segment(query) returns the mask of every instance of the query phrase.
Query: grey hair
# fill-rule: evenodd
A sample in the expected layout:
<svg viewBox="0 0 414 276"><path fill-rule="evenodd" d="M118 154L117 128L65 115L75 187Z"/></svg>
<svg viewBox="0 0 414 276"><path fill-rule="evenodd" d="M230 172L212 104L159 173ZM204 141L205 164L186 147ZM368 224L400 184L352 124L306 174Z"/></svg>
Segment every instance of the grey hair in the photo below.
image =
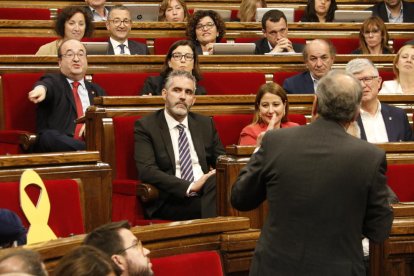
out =
<svg viewBox="0 0 414 276"><path fill-rule="evenodd" d="M116 10L121 10L128 11L129 15L130 13L129 9L125 6L121 5L116 5L114 6L109 10L107 18L109 18L107 19L111 18L112 12Z"/></svg>
<svg viewBox="0 0 414 276"><path fill-rule="evenodd" d="M366 69L373 69L376 76L379 76L379 74L378 70L371 60L364 58L355 58L357 59L353 59L348 62L345 69L348 73L353 74L358 74L365 70Z"/></svg>
<svg viewBox="0 0 414 276"><path fill-rule="evenodd" d="M196 85L196 78L189 72L181 70L174 70L169 73L165 82L165 84L164 88L167 89L172 85L173 78L178 77L182 77L186 78L190 80L194 83L194 91L195 93Z"/></svg>
<svg viewBox="0 0 414 276"><path fill-rule="evenodd" d="M326 119L327 119L342 123L347 123L352 121L358 111L362 96L362 87L359 81L351 74L343 70L332 70L318 82L318 85L315 93L317 97L317 110L319 115Z"/></svg>

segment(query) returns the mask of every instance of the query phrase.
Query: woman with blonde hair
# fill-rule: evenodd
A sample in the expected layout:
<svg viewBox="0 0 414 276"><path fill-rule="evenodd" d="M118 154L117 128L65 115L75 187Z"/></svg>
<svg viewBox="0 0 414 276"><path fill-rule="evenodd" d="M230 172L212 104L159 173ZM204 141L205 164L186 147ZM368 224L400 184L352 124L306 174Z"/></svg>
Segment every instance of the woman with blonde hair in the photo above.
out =
<svg viewBox="0 0 414 276"><path fill-rule="evenodd" d="M382 87L380 91L381 94L414 94L414 45L406 45L401 47L394 59L393 64L393 69L396 79L389 81L384 81Z"/></svg>
<svg viewBox="0 0 414 276"><path fill-rule="evenodd" d="M256 12L257 8L264 8L268 7L265 0L242 0L239 10L238 15L239 20L240 18L240 22L255 22L256 20Z"/></svg>
<svg viewBox="0 0 414 276"><path fill-rule="evenodd" d="M380 17L372 16L364 21L361 27L359 35L359 39L360 45L359 49L353 51L352 54L391 54L392 52L391 48L388 45L389 35L387 31L386 27L383 21Z"/></svg>

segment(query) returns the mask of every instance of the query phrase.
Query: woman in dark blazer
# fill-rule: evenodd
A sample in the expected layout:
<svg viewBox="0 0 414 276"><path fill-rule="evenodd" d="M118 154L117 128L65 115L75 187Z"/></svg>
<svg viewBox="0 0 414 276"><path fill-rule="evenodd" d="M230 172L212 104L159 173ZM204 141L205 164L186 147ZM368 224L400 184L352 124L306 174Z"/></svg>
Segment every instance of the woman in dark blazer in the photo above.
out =
<svg viewBox="0 0 414 276"><path fill-rule="evenodd" d="M376 16L371 17L366 19L363 23L360 30L359 37L360 47L352 52L352 54L393 54L392 49L388 45L389 35L387 31L386 27L383 21L380 17Z"/></svg>
<svg viewBox="0 0 414 276"><path fill-rule="evenodd" d="M181 40L174 43L170 48L166 56L163 66L162 70L159 76L151 76L146 79L143 87L141 91L140 90L140 95L161 95L166 79L169 73L174 70L182 70L186 71L191 72L198 82L201 78L198 59L198 55L196 49L194 45L191 41L185 40ZM200 95L205 95L206 91L204 87L197 85L196 88L195 94Z"/></svg>

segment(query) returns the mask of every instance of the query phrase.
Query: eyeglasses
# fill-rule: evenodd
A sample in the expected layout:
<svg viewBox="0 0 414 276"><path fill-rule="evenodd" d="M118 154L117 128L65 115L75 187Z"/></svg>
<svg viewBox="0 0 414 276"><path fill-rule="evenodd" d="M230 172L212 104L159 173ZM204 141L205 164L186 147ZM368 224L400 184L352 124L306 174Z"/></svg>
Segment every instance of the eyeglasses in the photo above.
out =
<svg viewBox="0 0 414 276"><path fill-rule="evenodd" d="M138 250L142 250L142 244L140 240L136 240L132 245L118 252L118 254L121 254L128 250L132 248L137 248Z"/></svg>
<svg viewBox="0 0 414 276"><path fill-rule="evenodd" d="M366 36L375 35L380 33L380 30L378 29L374 29L372 30L367 30L363 32L364 36Z"/></svg>
<svg viewBox="0 0 414 276"><path fill-rule="evenodd" d="M130 25L132 21L133 20L127 19L122 20L118 18L116 18L112 20L108 20L111 22L116 26L120 26L122 22L123 23L125 24L123 25Z"/></svg>
<svg viewBox="0 0 414 276"><path fill-rule="evenodd" d="M368 85L372 84L373 80L379 77L377 76L367 76L369 77L358 78L359 81L365 83L367 85Z"/></svg>
<svg viewBox="0 0 414 276"><path fill-rule="evenodd" d="M62 54L62 57L69 59L73 59L76 55L79 59L80 58L86 57L86 53L84 51L80 51L77 53L71 52L73 51L69 51L67 52L65 53L67 54Z"/></svg>
<svg viewBox="0 0 414 276"><path fill-rule="evenodd" d="M202 24L197 24L196 27L197 30L203 30L201 29L205 30L204 29L208 30L215 26L215 23L213 22L209 22L204 25Z"/></svg>
<svg viewBox="0 0 414 276"><path fill-rule="evenodd" d="M190 61L194 59L194 54L189 53L185 54L179 53L177 52L172 54L172 58L174 58L174 60L179 61L184 57L184 58L186 61Z"/></svg>

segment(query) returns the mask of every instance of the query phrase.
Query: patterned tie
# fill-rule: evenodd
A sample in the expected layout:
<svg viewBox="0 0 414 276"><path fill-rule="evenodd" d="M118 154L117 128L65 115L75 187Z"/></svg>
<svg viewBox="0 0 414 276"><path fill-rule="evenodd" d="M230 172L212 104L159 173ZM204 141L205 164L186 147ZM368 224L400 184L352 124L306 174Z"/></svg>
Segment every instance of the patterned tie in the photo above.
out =
<svg viewBox="0 0 414 276"><path fill-rule="evenodd" d="M193 182L194 178L193 173L192 162L190 153L190 149L187 137L184 128L185 128L183 124L178 124L177 127L179 131L178 145L179 147L179 154L181 173L181 179L187 180L188 181Z"/></svg>
<svg viewBox="0 0 414 276"><path fill-rule="evenodd" d="M125 46L127 45L121 44L119 46L121 50L120 53L121 54L125 54Z"/></svg>
<svg viewBox="0 0 414 276"><path fill-rule="evenodd" d="M78 118L83 116L84 114L82 105L80 97L78 93L78 87L80 84L79 82L75 81L72 84L72 90L75 102L76 107L77 115ZM74 136L75 139L82 140L83 138L79 136L80 131L83 125L84 124L76 124Z"/></svg>

